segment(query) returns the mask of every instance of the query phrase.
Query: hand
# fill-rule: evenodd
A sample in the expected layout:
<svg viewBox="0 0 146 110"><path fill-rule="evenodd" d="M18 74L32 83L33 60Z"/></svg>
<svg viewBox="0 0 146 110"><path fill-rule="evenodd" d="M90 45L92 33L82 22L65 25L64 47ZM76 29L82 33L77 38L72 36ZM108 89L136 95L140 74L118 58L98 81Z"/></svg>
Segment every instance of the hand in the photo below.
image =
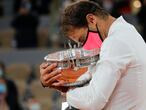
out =
<svg viewBox="0 0 146 110"><path fill-rule="evenodd" d="M54 63L50 65L49 65L46 63L42 63L40 66L40 80L43 86L46 87L53 88L58 90L62 92L67 92L68 88L69 87L63 87L63 84L66 82L62 81L58 81L57 79L61 77L62 76L61 71L60 69L56 69L57 64L55 63Z"/></svg>

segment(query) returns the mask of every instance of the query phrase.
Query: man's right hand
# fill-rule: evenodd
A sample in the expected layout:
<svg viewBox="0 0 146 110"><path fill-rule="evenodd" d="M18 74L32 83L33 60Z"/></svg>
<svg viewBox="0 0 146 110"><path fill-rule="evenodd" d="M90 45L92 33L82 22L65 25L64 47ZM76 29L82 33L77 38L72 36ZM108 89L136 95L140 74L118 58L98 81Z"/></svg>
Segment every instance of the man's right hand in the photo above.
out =
<svg viewBox="0 0 146 110"><path fill-rule="evenodd" d="M57 64L55 63L54 63L50 65L49 65L46 63L42 63L40 66L40 80L43 86L46 87L53 88L58 90L62 92L67 92L68 88L69 87L63 87L63 84L66 82L62 81L58 81L57 79L61 77L62 76L61 71L60 69L56 69Z"/></svg>

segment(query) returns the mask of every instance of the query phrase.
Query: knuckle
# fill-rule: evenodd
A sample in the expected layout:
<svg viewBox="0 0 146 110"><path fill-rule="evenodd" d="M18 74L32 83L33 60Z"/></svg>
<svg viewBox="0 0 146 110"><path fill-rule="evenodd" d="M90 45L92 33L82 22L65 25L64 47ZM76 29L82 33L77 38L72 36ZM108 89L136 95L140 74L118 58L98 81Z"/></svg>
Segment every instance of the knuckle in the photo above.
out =
<svg viewBox="0 0 146 110"><path fill-rule="evenodd" d="M49 80L48 79L45 75L43 78L43 79L45 82Z"/></svg>
<svg viewBox="0 0 146 110"><path fill-rule="evenodd" d="M54 69L50 68L50 67L49 65L45 70L46 72L50 72Z"/></svg>
<svg viewBox="0 0 146 110"><path fill-rule="evenodd" d="M56 64L52 64L51 63L50 68L55 68L56 66Z"/></svg>
<svg viewBox="0 0 146 110"><path fill-rule="evenodd" d="M42 67L42 63L39 67L40 69Z"/></svg>
<svg viewBox="0 0 146 110"><path fill-rule="evenodd" d="M40 66L41 69L46 68L48 66L47 63L43 62Z"/></svg>
<svg viewBox="0 0 146 110"><path fill-rule="evenodd" d="M40 74L42 77L45 73L45 71L44 70L40 70Z"/></svg>
<svg viewBox="0 0 146 110"><path fill-rule="evenodd" d="M43 76L40 77L40 78L42 82L46 82L46 78Z"/></svg>
<svg viewBox="0 0 146 110"><path fill-rule="evenodd" d="M40 66L41 69L44 65L44 64L43 62Z"/></svg>
<svg viewBox="0 0 146 110"><path fill-rule="evenodd" d="M43 73L43 69L40 69L40 73L42 74Z"/></svg>
<svg viewBox="0 0 146 110"><path fill-rule="evenodd" d="M41 76L40 78L41 82L44 82L44 77Z"/></svg>

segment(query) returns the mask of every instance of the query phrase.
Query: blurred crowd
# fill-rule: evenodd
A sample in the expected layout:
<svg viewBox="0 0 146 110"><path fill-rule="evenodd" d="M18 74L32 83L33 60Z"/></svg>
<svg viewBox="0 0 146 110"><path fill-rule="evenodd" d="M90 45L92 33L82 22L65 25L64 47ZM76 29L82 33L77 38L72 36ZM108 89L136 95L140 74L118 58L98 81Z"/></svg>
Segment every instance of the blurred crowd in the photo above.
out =
<svg viewBox="0 0 146 110"><path fill-rule="evenodd" d="M65 7L74 2L80 0L10 0L0 0L0 48L4 50L6 46L8 48L19 49L32 49L45 48L49 49L58 48L64 48L64 44L67 39L61 34L59 24L60 26L60 13ZM42 110L41 106L36 97L34 93L31 89L32 83L35 79L35 72L32 71L25 80L25 90L23 96L19 96L19 92L16 85L14 80L7 78L5 64L3 64L8 62L0 62L0 110ZM127 21L135 26L143 37L146 42L146 0L90 0L98 3L108 11L116 18L122 15ZM53 101L51 110L61 110L58 106L58 100L60 97L57 92L52 92L54 93L50 96ZM12 29L12 34L11 32ZM47 100L49 99L44 99Z"/></svg>
<svg viewBox="0 0 146 110"><path fill-rule="evenodd" d="M0 62L0 109L3 110L21 110L21 108L19 104L18 97L18 93L17 88L14 82L15 81L11 81L13 80L7 78L5 74L6 74L5 65L3 62Z"/></svg>
<svg viewBox="0 0 146 110"><path fill-rule="evenodd" d="M34 48L41 47L40 44L44 43L44 47L48 48L48 47L52 48L53 47L63 47L63 45L65 38L62 37L60 33L59 23L60 17L60 13L64 7L78 0L54 0L56 1L50 0L11 0L14 1L10 4L12 4L11 8L13 11L8 15L11 17L9 25L14 31L12 38L11 46L15 48ZM140 32L144 38L146 30L145 32L146 27L145 18L145 10L146 4L145 0L90 0L97 2L112 14L114 17L118 17L122 15L125 19L136 27ZM47 32L45 31L47 34L44 38L44 34L39 32L37 28L41 28L40 23L48 24L47 28ZM1 18L6 17L4 9L4 0L0 0L0 14ZM44 17L44 16L48 16L48 21L42 21L44 20L39 18ZM44 40L46 41L41 43L42 39L46 39Z"/></svg>

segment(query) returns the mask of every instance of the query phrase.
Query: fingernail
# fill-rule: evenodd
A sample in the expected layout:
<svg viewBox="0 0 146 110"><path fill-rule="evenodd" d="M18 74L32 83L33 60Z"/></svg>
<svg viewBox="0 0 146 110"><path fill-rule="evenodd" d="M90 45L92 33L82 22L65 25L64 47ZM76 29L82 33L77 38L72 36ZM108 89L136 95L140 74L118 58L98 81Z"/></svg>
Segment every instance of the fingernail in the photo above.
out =
<svg viewBox="0 0 146 110"><path fill-rule="evenodd" d="M59 69L58 68L58 72L61 72L63 70Z"/></svg>

